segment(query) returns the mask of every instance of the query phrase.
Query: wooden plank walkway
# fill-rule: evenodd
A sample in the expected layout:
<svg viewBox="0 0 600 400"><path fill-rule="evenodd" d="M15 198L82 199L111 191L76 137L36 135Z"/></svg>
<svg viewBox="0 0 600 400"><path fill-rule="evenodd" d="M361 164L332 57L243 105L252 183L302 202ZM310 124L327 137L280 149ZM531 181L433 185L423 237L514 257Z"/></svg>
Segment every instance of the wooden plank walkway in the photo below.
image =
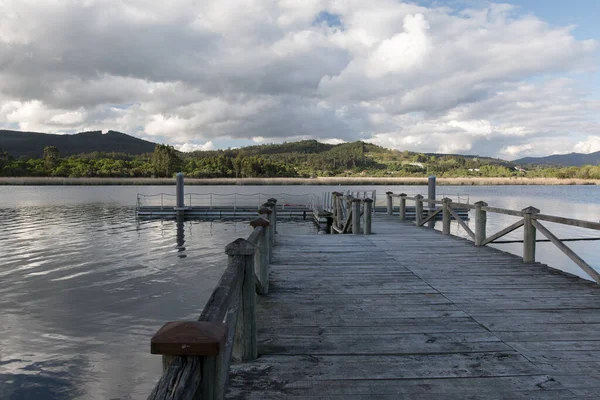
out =
<svg viewBox="0 0 600 400"><path fill-rule="evenodd" d="M600 391L600 289L596 284L538 264L524 264L519 257L487 247L474 247L471 242L399 221L397 217L379 216L373 220L374 235L278 235L271 271L271 292L266 296L259 296L257 313L259 358L252 362L232 365L227 398L232 399L565 399L597 399Z"/></svg>

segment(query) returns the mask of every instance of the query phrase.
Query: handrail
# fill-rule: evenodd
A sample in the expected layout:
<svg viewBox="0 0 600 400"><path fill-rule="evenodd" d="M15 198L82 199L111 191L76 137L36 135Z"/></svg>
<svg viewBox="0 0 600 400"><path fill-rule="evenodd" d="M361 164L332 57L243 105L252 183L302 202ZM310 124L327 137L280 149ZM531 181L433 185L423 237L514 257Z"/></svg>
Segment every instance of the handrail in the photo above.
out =
<svg viewBox="0 0 600 400"><path fill-rule="evenodd" d="M211 193L193 193L185 193L185 200L187 208L196 206L212 208L222 206L232 207L236 209L240 207L259 206L270 198L277 198L282 200L276 204L281 209L286 209L286 207L307 206L303 200L311 196L311 193L298 194L280 193L274 194L258 192L260 193ZM138 210L144 206L159 206L162 208L175 206L176 195L167 193L147 194L137 193L136 209ZM152 203L152 200L160 196L160 204ZM286 203L286 198L291 199L293 204ZM146 204L143 203L146 198L147 200Z"/></svg>
<svg viewBox="0 0 600 400"><path fill-rule="evenodd" d="M228 256L228 265L211 295L197 321L183 321L167 322L151 339L151 353L163 355L163 374L148 398L153 400L164 399L179 400L197 398L205 400L219 400L224 399L232 356L242 361L250 361L257 358L256 293L260 295L267 294L269 289L269 264L272 258L272 250L276 228L276 199L259 209L259 217L249 223L254 229L247 239L237 239L226 246L225 251Z"/></svg>
<svg viewBox="0 0 600 400"><path fill-rule="evenodd" d="M536 242L545 240L536 240L536 231L540 231L545 237L567 256L598 284L600 284L600 273L587 263L564 243L575 239L559 239L539 221L544 221L600 231L600 223L556 216L541 214L539 210L534 207L528 207L520 211L508 209L493 207L482 201L473 204L453 203L451 199L445 198L440 201L427 199L420 195L410 197L405 194L395 195L391 192L387 192L388 199L387 203L388 214L392 216L393 208L393 198L400 198L399 216L403 222L406 218L406 200L414 201L416 205L416 212L415 225L423 226L441 212L443 213L443 220L442 233L446 235L450 234L451 215L457 222L474 241L475 246L484 246L495 242L500 238L523 226L524 230L522 244L523 242L523 261L527 263L535 263ZM486 230L487 212L519 217L520 220L493 234L488 235ZM470 228L455 211L456 208L475 209L475 232ZM442 205L441 209L428 210L427 218L423 219L423 204L429 202ZM577 240L600 240L600 238L583 238Z"/></svg>

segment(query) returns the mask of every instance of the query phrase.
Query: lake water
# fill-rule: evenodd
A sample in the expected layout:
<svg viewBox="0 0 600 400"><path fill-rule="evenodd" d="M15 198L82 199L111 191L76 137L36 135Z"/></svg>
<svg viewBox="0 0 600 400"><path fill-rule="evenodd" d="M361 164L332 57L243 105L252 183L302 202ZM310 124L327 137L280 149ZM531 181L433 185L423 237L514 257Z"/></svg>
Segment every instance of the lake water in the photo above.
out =
<svg viewBox="0 0 600 400"><path fill-rule="evenodd" d="M167 320L196 319L225 266L224 245L239 237L247 237L251 231L246 221L184 222L136 219L134 209L137 193L175 192L174 187L129 186L87 187L5 187L0 187L0 399L141 399L147 397L161 372L160 357L149 354L149 341L152 334ZM600 220L600 186L535 187L531 186L499 186L495 187L438 187L438 198L444 195L470 202L485 200L492 206L516 209L534 205L544 213L596 221ZM200 193L232 193L299 194L362 189L377 190L380 204L384 204L384 191L426 194L426 187L378 186L374 187L276 186L196 186L187 189ZM538 260L573 273L580 273L577 267L550 244L542 243L538 245ZM600 242L580 242L568 244L595 268L600 269ZM544 223L559 237L597 237L599 232ZM279 232L317 233L315 227L309 221L279 221ZM517 218L488 214L488 229L491 234L509 225ZM502 249L520 254L522 245L496 245ZM301 202L302 197L289 196L285 202ZM465 236L458 225L453 225L452 233ZM508 237L518 239L520 230Z"/></svg>

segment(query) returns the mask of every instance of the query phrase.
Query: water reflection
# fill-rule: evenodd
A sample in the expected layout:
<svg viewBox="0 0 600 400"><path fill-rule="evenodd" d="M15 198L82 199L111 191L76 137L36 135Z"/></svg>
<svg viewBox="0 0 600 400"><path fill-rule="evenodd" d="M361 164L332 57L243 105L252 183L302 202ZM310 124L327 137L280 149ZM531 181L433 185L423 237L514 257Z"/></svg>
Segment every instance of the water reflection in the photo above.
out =
<svg viewBox="0 0 600 400"><path fill-rule="evenodd" d="M226 265L225 245L238 237L247 237L251 229L246 221L218 221L136 220L133 207L105 204L74 204L54 207L17 207L0 209L0 393L0 399L135 399L147 397L161 372L160 359L149 353L149 338L165 321L197 318Z"/></svg>
<svg viewBox="0 0 600 400"><path fill-rule="evenodd" d="M185 244L185 240L184 219L182 218L177 218L176 224L177 230L176 236L177 240L178 257L181 258L185 258L188 256L184 253L186 249L184 245Z"/></svg>

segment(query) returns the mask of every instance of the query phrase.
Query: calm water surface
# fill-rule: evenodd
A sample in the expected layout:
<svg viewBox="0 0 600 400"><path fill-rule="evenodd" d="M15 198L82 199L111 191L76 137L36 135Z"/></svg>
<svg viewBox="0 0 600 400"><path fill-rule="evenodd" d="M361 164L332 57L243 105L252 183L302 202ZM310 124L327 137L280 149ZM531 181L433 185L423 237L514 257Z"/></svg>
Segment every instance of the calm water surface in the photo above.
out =
<svg viewBox="0 0 600 400"><path fill-rule="evenodd" d="M250 232L247 221L189 222L136 220L134 212L136 193L174 192L174 187L140 187L120 186L98 187L0 187L0 399L146 399L161 372L159 356L149 355L149 338L165 321L197 317L225 266L224 245L238 237L246 237ZM545 213L596 221L600 220L600 186L524 187L503 187L438 187L438 193L472 202L484 200L493 206L518 209L533 205ZM351 187L297 186L205 186L188 188L191 192L292 194L355 189ZM538 244L538 260L577 274L579 270L550 244ZM596 268L600 270L600 241L568 244ZM278 227L279 232L316 233L310 221L280 221ZM600 236L599 232L545 224L560 237ZM383 205L385 191L427 194L424 187L378 186L379 199ZM489 214L488 229L492 233L510 224L515 218ZM520 252L520 245L497 245L504 250ZM457 224L452 233L465 236ZM520 238L518 230L509 238Z"/></svg>

